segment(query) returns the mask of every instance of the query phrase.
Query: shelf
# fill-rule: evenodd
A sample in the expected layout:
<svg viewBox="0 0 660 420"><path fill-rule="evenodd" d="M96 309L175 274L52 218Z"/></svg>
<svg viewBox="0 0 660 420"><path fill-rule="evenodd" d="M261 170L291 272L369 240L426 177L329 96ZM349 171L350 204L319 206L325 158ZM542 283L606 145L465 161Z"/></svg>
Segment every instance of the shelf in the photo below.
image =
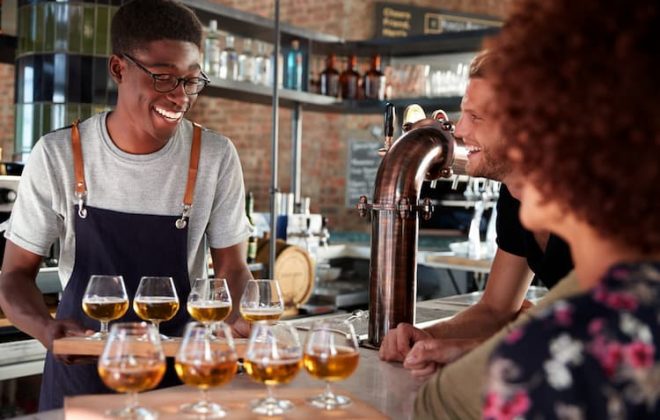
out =
<svg viewBox="0 0 660 420"><path fill-rule="evenodd" d="M15 56L17 45L17 37L3 34L0 34L0 63L9 64L15 64Z"/></svg>
<svg viewBox="0 0 660 420"><path fill-rule="evenodd" d="M384 112L386 101L370 100L356 100L342 101L333 97L301 91L297 91L286 89L279 89L280 106L292 107L300 103L306 111L360 114L370 114ZM272 105L272 88L268 86L258 85L248 82L232 81L211 76L211 84L203 91L202 96L219 97L227 99L267 105ZM442 97L397 98L390 100L398 109L411 104L418 104L428 111L440 108L449 112L458 111L462 97L456 96Z"/></svg>

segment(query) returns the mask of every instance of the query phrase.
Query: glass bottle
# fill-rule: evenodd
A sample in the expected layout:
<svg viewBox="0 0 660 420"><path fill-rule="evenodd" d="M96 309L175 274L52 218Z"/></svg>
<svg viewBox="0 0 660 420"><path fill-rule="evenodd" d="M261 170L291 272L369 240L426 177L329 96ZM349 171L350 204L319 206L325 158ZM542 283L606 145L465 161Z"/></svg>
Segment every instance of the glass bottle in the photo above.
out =
<svg viewBox="0 0 660 420"><path fill-rule="evenodd" d="M329 54L326 59L326 68L321 72L320 77L320 93L324 95L336 97L340 96L339 95L339 71L335 68L336 58L335 54Z"/></svg>
<svg viewBox="0 0 660 420"><path fill-rule="evenodd" d="M240 54L238 56L238 75L237 80L244 81L250 81L253 74L254 58L252 50L252 40L246 37L243 41L243 47Z"/></svg>
<svg viewBox="0 0 660 420"><path fill-rule="evenodd" d="M208 27L204 44L204 55L203 68L206 73L210 76L218 77L220 73L220 55L221 51L219 43L219 33L217 29L217 20L211 20Z"/></svg>
<svg viewBox="0 0 660 420"><path fill-rule="evenodd" d="M257 53L254 59L253 71L252 78L252 82L256 84L265 85L268 83L270 71L270 60L266 53L266 45L260 41L256 41Z"/></svg>
<svg viewBox="0 0 660 420"><path fill-rule="evenodd" d="M291 44L291 49L287 52L286 67L286 82L285 87L294 90L302 90L303 78L303 55L300 49L300 44L299 40L293 40Z"/></svg>
<svg viewBox="0 0 660 420"><path fill-rule="evenodd" d="M364 74L364 97L370 99L385 100L385 95L386 80L384 74L381 70L381 56L377 54L372 56L370 69Z"/></svg>
<svg viewBox="0 0 660 420"><path fill-rule="evenodd" d="M277 81L278 87L283 87L283 56L280 49L277 56L277 64L278 62L277 71ZM275 51L274 47L270 56L270 65L268 71L266 75L267 85L269 86L273 86L273 73L272 69L275 64Z"/></svg>
<svg viewBox="0 0 660 420"><path fill-rule="evenodd" d="M347 68L340 75L341 97L345 100L351 100L358 99L358 91L360 75L355 69L357 65L357 57L354 55L350 55L348 59Z"/></svg>
<svg viewBox="0 0 660 420"><path fill-rule="evenodd" d="M234 47L235 37L228 33L225 38L226 44L220 55L220 77L229 80L236 80L238 71L238 55Z"/></svg>

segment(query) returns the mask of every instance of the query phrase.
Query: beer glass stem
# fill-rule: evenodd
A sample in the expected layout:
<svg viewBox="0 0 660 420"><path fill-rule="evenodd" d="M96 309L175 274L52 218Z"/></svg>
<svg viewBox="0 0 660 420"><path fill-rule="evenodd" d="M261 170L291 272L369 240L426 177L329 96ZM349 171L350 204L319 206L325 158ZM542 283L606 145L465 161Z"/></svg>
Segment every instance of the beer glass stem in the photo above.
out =
<svg viewBox="0 0 660 420"><path fill-rule="evenodd" d="M273 387L272 385L266 385L268 395L267 400L271 401L275 400L275 397Z"/></svg>
<svg viewBox="0 0 660 420"><path fill-rule="evenodd" d="M127 411L133 413L138 407L138 393L136 392L129 392L128 395Z"/></svg>
<svg viewBox="0 0 660 420"><path fill-rule="evenodd" d="M329 381L326 381L326 384L323 396L327 400L335 400L336 397L331 388L331 385Z"/></svg>
<svg viewBox="0 0 660 420"><path fill-rule="evenodd" d="M100 335L104 337L108 335L108 321L100 321Z"/></svg>
<svg viewBox="0 0 660 420"><path fill-rule="evenodd" d="M156 329L158 334L160 334L159 326L160 322L160 320L154 320L150 321L152 322Z"/></svg>
<svg viewBox="0 0 660 420"><path fill-rule="evenodd" d="M207 388L200 388L201 397L200 400L201 405L206 406L208 406L209 403L208 398L208 393Z"/></svg>

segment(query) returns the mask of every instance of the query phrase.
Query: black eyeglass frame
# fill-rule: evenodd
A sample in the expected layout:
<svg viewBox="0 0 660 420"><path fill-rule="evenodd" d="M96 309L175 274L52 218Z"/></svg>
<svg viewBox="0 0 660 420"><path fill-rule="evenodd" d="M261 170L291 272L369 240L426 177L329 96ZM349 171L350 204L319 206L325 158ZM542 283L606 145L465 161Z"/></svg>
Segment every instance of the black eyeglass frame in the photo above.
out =
<svg viewBox="0 0 660 420"><path fill-rule="evenodd" d="M204 88L210 84L210 80L206 74L202 71L200 71L202 77L190 77L192 78L177 77L171 74L165 73L154 73L149 70L142 64L128 54L125 53L121 55L152 78L154 90L160 93L168 93L177 89L183 81L184 91L188 96L194 96L199 94ZM189 93L187 90L187 86L191 85L191 82L197 79L204 82L203 86L195 93ZM164 82L172 79L176 80L176 84L170 89L164 90L157 88L157 82ZM191 86L200 86L198 82L193 82Z"/></svg>

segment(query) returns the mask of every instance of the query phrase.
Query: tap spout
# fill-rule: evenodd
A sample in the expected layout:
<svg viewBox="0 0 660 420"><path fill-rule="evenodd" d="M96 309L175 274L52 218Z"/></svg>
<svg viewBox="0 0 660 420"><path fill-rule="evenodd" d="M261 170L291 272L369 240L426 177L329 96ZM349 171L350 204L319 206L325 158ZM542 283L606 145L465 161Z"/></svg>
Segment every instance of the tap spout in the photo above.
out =
<svg viewBox="0 0 660 420"><path fill-rule="evenodd" d="M369 343L379 347L387 332L402 322L411 323L415 321L416 267L419 215L428 211L429 203L420 204L420 193L423 181L451 176L456 152L460 155L460 145L453 136L451 124L433 119L424 119L413 123L408 131L393 143L380 165L376 177L373 203L370 207L372 224L370 279Z"/></svg>

